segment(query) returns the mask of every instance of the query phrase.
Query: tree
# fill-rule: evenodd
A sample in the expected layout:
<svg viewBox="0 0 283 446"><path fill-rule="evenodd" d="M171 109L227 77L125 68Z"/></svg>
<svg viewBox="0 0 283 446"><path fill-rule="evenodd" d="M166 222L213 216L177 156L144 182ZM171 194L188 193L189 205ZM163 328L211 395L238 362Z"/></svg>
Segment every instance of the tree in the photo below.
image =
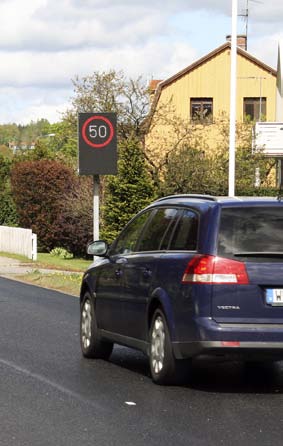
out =
<svg viewBox="0 0 283 446"><path fill-rule="evenodd" d="M102 237L106 238L108 241L112 241L127 222L132 217L152 200L154 196L154 191L153 184L146 168L144 156L141 144L134 135L132 138L122 141L119 148L118 175L109 177L106 183L105 200L102 219L103 223L102 230Z"/></svg>
<svg viewBox="0 0 283 446"><path fill-rule="evenodd" d="M12 163L10 159L5 157L0 153L0 182L1 186L0 193L0 225L13 226L17 226L18 219L15 204L13 198L11 194L10 181L10 171Z"/></svg>
<svg viewBox="0 0 283 446"><path fill-rule="evenodd" d="M50 125L50 136L47 138L46 143L50 150L63 160L68 163L73 162L73 166L76 162L78 147L77 139L78 139L76 122L72 122L75 120L64 119L60 122Z"/></svg>
<svg viewBox="0 0 283 446"><path fill-rule="evenodd" d="M11 159L13 156L13 151L7 146L3 144L1 144L0 147L0 155L2 155L6 158Z"/></svg>
<svg viewBox="0 0 283 446"><path fill-rule="evenodd" d="M55 152L51 149L49 147L47 143L48 142L43 139L38 139L34 146L34 149L28 148L17 150L16 154L14 156L13 162L14 164L18 162L29 161L37 161L43 159L56 159L57 157Z"/></svg>
<svg viewBox="0 0 283 446"><path fill-rule="evenodd" d="M8 147L10 142L17 142L19 138L19 127L14 123L12 124L4 124L0 125L0 142L1 146L2 144Z"/></svg>
<svg viewBox="0 0 283 446"><path fill-rule="evenodd" d="M224 157L208 155L203 151L190 147L184 146L177 152L172 152L168 158L168 163L163 182L161 182L160 191L161 195L180 193L199 193L217 195L225 195L227 188L227 163Z"/></svg>
<svg viewBox="0 0 283 446"><path fill-rule="evenodd" d="M148 88L140 77L136 79L127 79L122 71L111 70L107 72L95 72L91 75L86 76L82 78L76 77L73 81L75 95L72 99L71 108L65 115L64 120L72 123L74 129L77 129L77 112L112 112L117 113L118 127L118 137L124 139L129 137L133 134L140 138L143 136L145 128L144 124L149 110L149 99Z"/></svg>
<svg viewBox="0 0 283 446"><path fill-rule="evenodd" d="M34 144L38 138L43 137L49 134L50 132L49 128L50 126L49 121L45 119L41 119L36 121L32 121L28 124L24 125L19 125L18 127L19 133L18 142L27 145L28 147Z"/></svg>
<svg viewBox="0 0 283 446"><path fill-rule="evenodd" d="M161 184L161 194L174 193L200 193L216 195L227 195L228 191L229 138L228 123L223 121L218 123L220 138L216 149L203 151L197 139L190 139L191 145L185 143L181 144L179 149L169 153L167 158L165 167L164 180ZM274 178L270 175L275 165L275 160L264 157L261 151L252 151L252 140L251 123L237 124L237 133L239 144L236 151L236 194L243 195L258 195L266 193L266 188L271 188L274 182ZM257 167L260 170L261 180L263 190L255 187L255 171Z"/></svg>
<svg viewBox="0 0 283 446"><path fill-rule="evenodd" d="M4 192L0 192L0 225L7 226L18 226L18 217L16 207L11 193L9 189Z"/></svg>
<svg viewBox="0 0 283 446"><path fill-rule="evenodd" d="M146 121L147 125L147 133L145 137L144 148L145 155L150 173L156 186L159 187L163 182L167 169L173 158L187 147L202 152L209 152L209 145L204 125L192 125L188 119L183 119L177 115L176 111L169 97L168 101L158 105L157 109L152 105L151 111Z"/></svg>

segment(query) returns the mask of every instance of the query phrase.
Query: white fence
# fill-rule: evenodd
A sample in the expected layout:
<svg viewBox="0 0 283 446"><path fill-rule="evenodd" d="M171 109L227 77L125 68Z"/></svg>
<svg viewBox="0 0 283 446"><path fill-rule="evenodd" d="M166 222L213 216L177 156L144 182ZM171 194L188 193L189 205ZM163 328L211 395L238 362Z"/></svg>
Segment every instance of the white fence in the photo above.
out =
<svg viewBox="0 0 283 446"><path fill-rule="evenodd" d="M32 233L32 229L27 229L12 227L0 226L0 251L8 253L19 254L27 257L30 259L37 260L37 235Z"/></svg>

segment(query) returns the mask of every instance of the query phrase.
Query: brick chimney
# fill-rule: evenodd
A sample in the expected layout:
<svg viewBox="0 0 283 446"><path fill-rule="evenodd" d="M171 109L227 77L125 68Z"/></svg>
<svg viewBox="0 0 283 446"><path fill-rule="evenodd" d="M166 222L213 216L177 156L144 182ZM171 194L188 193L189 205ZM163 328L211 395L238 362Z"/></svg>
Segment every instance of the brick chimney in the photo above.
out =
<svg viewBox="0 0 283 446"><path fill-rule="evenodd" d="M151 94L154 94L157 88L159 83L163 81L162 80L158 80L152 79L150 82L149 86L149 90Z"/></svg>
<svg viewBox="0 0 283 446"><path fill-rule="evenodd" d="M245 35L238 35L237 38L237 45L239 48L244 50L247 51L247 36ZM227 41L231 43L231 35L227 35L226 38Z"/></svg>
<svg viewBox="0 0 283 446"><path fill-rule="evenodd" d="M161 80L154 80L154 79L150 81L149 88L149 93L150 101L152 104L154 96L157 89L159 83L163 81Z"/></svg>

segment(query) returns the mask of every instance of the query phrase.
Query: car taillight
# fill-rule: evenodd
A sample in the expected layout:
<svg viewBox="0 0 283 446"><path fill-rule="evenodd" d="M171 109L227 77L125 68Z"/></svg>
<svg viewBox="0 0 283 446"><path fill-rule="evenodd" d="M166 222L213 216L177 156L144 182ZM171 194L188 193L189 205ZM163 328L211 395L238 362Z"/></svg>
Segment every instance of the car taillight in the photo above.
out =
<svg viewBox="0 0 283 446"><path fill-rule="evenodd" d="M206 255L196 255L188 264L182 278L182 283L192 283L215 284L248 284L249 280L246 269L245 264L241 262L216 256Z"/></svg>

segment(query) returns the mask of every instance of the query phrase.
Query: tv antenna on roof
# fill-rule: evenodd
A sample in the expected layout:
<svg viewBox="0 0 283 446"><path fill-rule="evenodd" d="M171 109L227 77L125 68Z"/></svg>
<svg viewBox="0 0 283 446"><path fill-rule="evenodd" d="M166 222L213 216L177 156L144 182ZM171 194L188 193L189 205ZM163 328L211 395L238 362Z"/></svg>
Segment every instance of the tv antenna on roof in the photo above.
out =
<svg viewBox="0 0 283 446"><path fill-rule="evenodd" d="M256 0L246 0L246 7L242 13L238 14L238 17L242 17L245 21L245 32L244 34L246 38L246 47L247 45L248 33L248 29L249 11L249 1L251 1L254 3L262 4L263 2L264 1Z"/></svg>

